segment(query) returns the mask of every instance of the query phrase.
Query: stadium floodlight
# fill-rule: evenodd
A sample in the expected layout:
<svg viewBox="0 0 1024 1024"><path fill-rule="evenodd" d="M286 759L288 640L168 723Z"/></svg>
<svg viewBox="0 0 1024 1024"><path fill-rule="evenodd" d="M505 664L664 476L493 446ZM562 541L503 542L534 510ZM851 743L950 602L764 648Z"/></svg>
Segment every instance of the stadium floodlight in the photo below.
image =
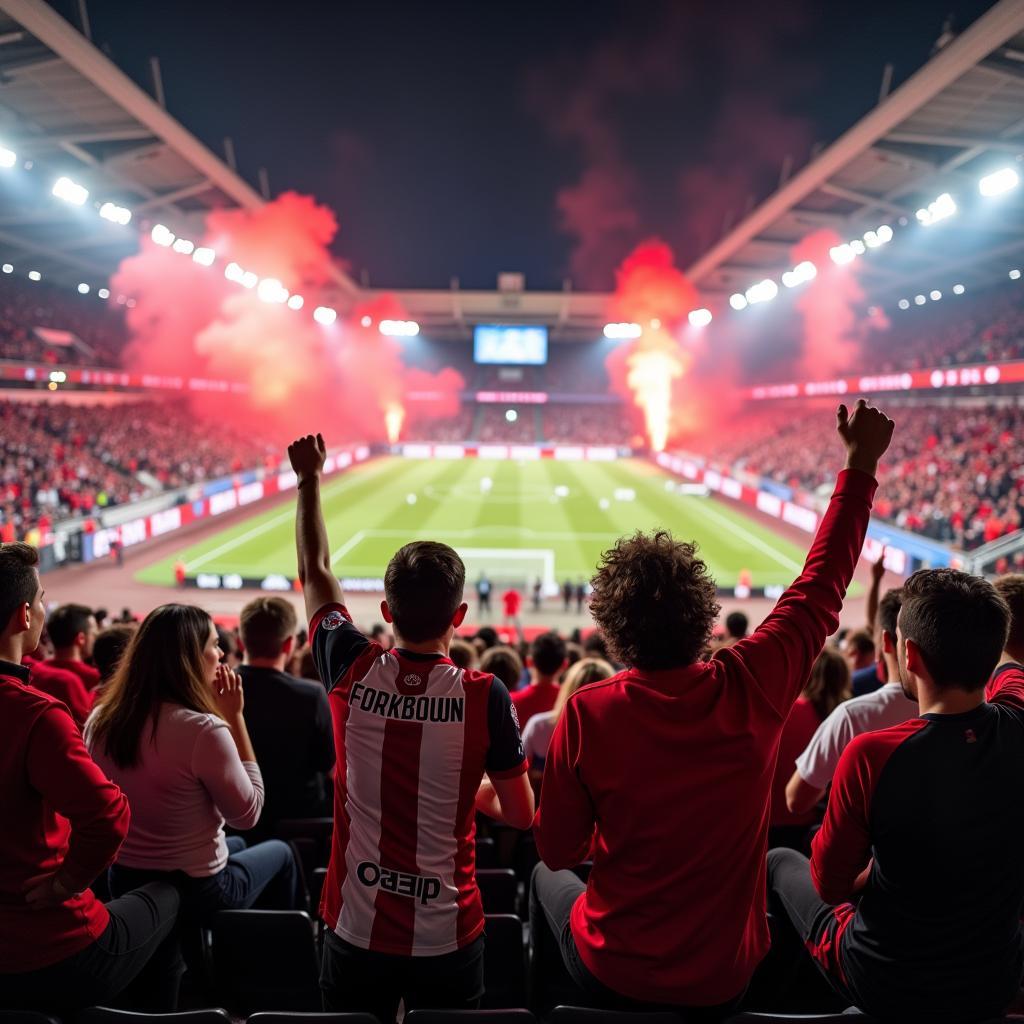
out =
<svg viewBox="0 0 1024 1024"><path fill-rule="evenodd" d="M915 304L919 306L924 305L927 300L924 294L917 294L914 299Z"/></svg>
<svg viewBox="0 0 1024 1024"><path fill-rule="evenodd" d="M203 266L211 266L215 260L216 254L212 248L204 247L197 247L192 254L193 261Z"/></svg>
<svg viewBox="0 0 1024 1024"><path fill-rule="evenodd" d="M908 310L910 305L910 301L904 298L899 300L898 304L898 308L902 310Z"/></svg>
<svg viewBox="0 0 1024 1024"><path fill-rule="evenodd" d="M105 288L100 288L97 293L98 297L101 299L108 299L110 295L109 289Z"/></svg>
<svg viewBox="0 0 1024 1024"><path fill-rule="evenodd" d="M381 335L392 337L412 337L418 335L420 329L419 324L415 321L389 320L381 320L379 327L379 331Z"/></svg>
<svg viewBox="0 0 1024 1024"><path fill-rule="evenodd" d="M317 306L313 313L313 319L322 325L327 326L333 324L337 318L337 313L333 308L322 306Z"/></svg>
<svg viewBox="0 0 1024 1024"><path fill-rule="evenodd" d="M371 327L373 322L371 316L367 315L363 315L360 322L362 327L367 328Z"/></svg>
<svg viewBox="0 0 1024 1024"><path fill-rule="evenodd" d="M52 188L52 194L57 197L74 205L81 206L87 201L90 192L84 187L65 176L61 176L54 184Z"/></svg>
<svg viewBox="0 0 1024 1024"><path fill-rule="evenodd" d="M125 227L130 222L132 215L131 211L125 208L108 201L102 204L100 208L99 213L102 218Z"/></svg>
<svg viewBox="0 0 1024 1024"><path fill-rule="evenodd" d="M771 279L766 278L747 289L745 295L746 299L749 304L756 304L770 301L776 297L778 293L778 285Z"/></svg>
<svg viewBox="0 0 1024 1024"><path fill-rule="evenodd" d="M848 243L843 243L833 247L829 251L830 257L835 264L840 265L845 265L850 263L855 259L857 255Z"/></svg>
<svg viewBox="0 0 1024 1024"><path fill-rule="evenodd" d="M1009 270L1009 278L1012 280L1019 280L1021 277L1021 270L1016 268Z"/></svg>
<svg viewBox="0 0 1024 1024"><path fill-rule="evenodd" d="M284 288L282 284L278 279L270 278L265 278L259 281L257 288L257 297L264 302L274 304L283 304L288 300L289 296L288 290Z"/></svg>
<svg viewBox="0 0 1024 1024"><path fill-rule="evenodd" d="M163 247L170 247L174 242L176 236L165 225L158 223L151 229L151 238L154 243Z"/></svg>
<svg viewBox="0 0 1024 1024"><path fill-rule="evenodd" d="M1020 179L1015 169L1011 167L1005 167L981 178L978 184L979 191L982 196L991 197L1006 193L1016 187L1019 183Z"/></svg>
<svg viewBox="0 0 1024 1024"><path fill-rule="evenodd" d="M932 301L939 301L942 297L942 293L939 289L935 289L930 292L929 296Z"/></svg>
<svg viewBox="0 0 1024 1024"><path fill-rule="evenodd" d="M607 323L604 327L603 331L604 337L614 340L632 339L640 337L642 333L642 326L636 323ZM369 317L363 317L364 321L368 321Z"/></svg>
<svg viewBox="0 0 1024 1024"><path fill-rule="evenodd" d="M954 294L959 295L964 294L965 290L965 285L958 283L953 286L952 290Z"/></svg>
<svg viewBox="0 0 1024 1024"><path fill-rule="evenodd" d="M30 280L35 281L40 281L42 276L41 273L36 270L30 270L27 275Z"/></svg>
<svg viewBox="0 0 1024 1024"><path fill-rule="evenodd" d="M244 271L240 279L240 283L247 289L253 289L257 284L259 280L258 275L252 271Z"/></svg>
<svg viewBox="0 0 1024 1024"><path fill-rule="evenodd" d="M4 274L8 274L13 273L14 269L13 265L9 263L4 263L0 269Z"/></svg>
<svg viewBox="0 0 1024 1024"><path fill-rule="evenodd" d="M710 310L706 308L700 308L689 312L688 317L689 323L696 328L701 328L706 326L712 321L713 316Z"/></svg>
<svg viewBox="0 0 1024 1024"><path fill-rule="evenodd" d="M887 224L883 224L878 227L875 232L874 232L880 244L885 244L891 241L894 236L893 229Z"/></svg>
<svg viewBox="0 0 1024 1024"><path fill-rule="evenodd" d="M226 267L224 271L225 278L236 283L241 283L245 273L243 269L235 262L230 262Z"/></svg>
<svg viewBox="0 0 1024 1024"><path fill-rule="evenodd" d="M795 266L792 270L785 272L782 276L783 283L787 288L792 288L814 279L817 274L817 268L813 262L805 260Z"/></svg>
<svg viewBox="0 0 1024 1024"><path fill-rule="evenodd" d="M879 247L882 243L877 234L874 230L870 230L864 233L863 240L867 248L873 249Z"/></svg>
<svg viewBox="0 0 1024 1024"><path fill-rule="evenodd" d="M187 239L179 237L173 242L172 247L173 251L183 255L191 255L195 249L195 244L191 241Z"/></svg>
<svg viewBox="0 0 1024 1024"><path fill-rule="evenodd" d="M919 209L916 213L917 218L923 226L930 226L953 215L957 212L957 205L950 193L946 192L940 195L925 208Z"/></svg>
<svg viewBox="0 0 1024 1024"><path fill-rule="evenodd" d="M857 255L862 255L865 253L866 249L865 243L859 239L853 239L849 244L850 249Z"/></svg>
<svg viewBox="0 0 1024 1024"><path fill-rule="evenodd" d="M505 413L505 418L507 422L512 423L516 422L518 418L518 412L514 409L508 409Z"/></svg>
<svg viewBox="0 0 1024 1024"><path fill-rule="evenodd" d="M1 145L0 146L0 168L8 169L14 166L17 161L17 154L13 151Z"/></svg>
<svg viewBox="0 0 1024 1024"><path fill-rule="evenodd" d="M293 310L302 310L304 303L304 299L301 295L293 294L287 299L287 307Z"/></svg>
<svg viewBox="0 0 1024 1024"><path fill-rule="evenodd" d="M79 294L85 295L90 292L90 287L87 283L81 282L77 287Z"/></svg>
<svg viewBox="0 0 1024 1024"><path fill-rule="evenodd" d="M729 302L732 308L737 311L740 311L744 309L748 306L748 302L745 296L741 293L735 293L730 296Z"/></svg>

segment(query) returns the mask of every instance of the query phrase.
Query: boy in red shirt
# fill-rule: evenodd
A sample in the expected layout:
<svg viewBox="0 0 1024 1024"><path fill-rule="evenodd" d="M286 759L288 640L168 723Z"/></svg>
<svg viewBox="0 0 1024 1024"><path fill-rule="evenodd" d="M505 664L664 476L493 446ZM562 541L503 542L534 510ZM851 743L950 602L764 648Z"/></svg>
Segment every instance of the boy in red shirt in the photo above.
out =
<svg viewBox="0 0 1024 1024"><path fill-rule="evenodd" d="M553 736L546 764L535 834L541 859L531 883L531 962L536 973L558 951L583 1000L609 1007L696 1009L711 1020L732 1013L769 945L765 908L765 863L771 782L783 726L826 639L838 627L838 615L864 543L878 460L889 445L894 423L861 400L851 417L841 405L837 428L847 450L847 460L801 575L754 634L700 662L719 611L715 585L693 547L663 531L624 539L605 555L594 582L591 610L613 656L629 667L618 675L578 690L568 701ZM569 869L592 853L594 865L586 888Z"/></svg>
<svg viewBox="0 0 1024 1024"><path fill-rule="evenodd" d="M520 727L524 729L531 716L553 710L559 690L558 677L565 666L566 656L566 643L557 633L549 632L537 636L531 645L530 658L534 672L533 682L528 686L513 693L512 698L520 723Z"/></svg>

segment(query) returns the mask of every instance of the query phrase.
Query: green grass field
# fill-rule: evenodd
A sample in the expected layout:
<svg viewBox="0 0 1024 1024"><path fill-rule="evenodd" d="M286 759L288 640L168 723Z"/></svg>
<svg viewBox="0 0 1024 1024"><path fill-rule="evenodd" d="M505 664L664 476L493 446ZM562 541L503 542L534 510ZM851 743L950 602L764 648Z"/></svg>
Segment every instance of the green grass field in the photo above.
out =
<svg viewBox="0 0 1024 1024"><path fill-rule="evenodd" d="M470 580L484 567L495 581L590 577L602 551L618 537L638 529L668 528L680 539L696 539L720 586L733 587L741 570L749 568L754 586L788 584L800 570L805 551L728 505L699 495L677 493L674 480L649 462L634 459L609 463L543 461L519 463L477 460L422 461L388 457L370 461L324 483L323 499L335 570L339 576L380 578L392 553L407 540L429 538L449 543L463 554ZM260 577L273 573L295 576L292 501L238 523L139 571L137 580L166 585L173 580L173 563L183 559L189 575L204 572Z"/></svg>

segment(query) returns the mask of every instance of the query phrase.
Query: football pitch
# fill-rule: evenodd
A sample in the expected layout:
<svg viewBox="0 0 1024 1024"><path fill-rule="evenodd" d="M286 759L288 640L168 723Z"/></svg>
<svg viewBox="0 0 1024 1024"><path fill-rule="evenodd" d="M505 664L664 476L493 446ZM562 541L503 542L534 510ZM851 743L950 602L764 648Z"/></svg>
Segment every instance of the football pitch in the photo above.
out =
<svg viewBox="0 0 1024 1024"><path fill-rule="evenodd" d="M495 582L531 583L539 577L550 584L591 577L601 553L619 537L639 529L668 528L678 539L695 539L719 586L733 588L742 570L748 570L752 587L789 584L799 572L806 551L731 506L702 495L682 492L677 481L646 460L630 459L614 462L422 460L385 457L372 460L324 482L322 494L334 569L339 577L379 579L396 548L413 539L435 539L452 545L465 558L470 583L484 570ZM183 561L190 578L198 573L236 574L246 578L295 575L294 500L250 517L137 572L138 581L166 585L172 582L175 562Z"/></svg>

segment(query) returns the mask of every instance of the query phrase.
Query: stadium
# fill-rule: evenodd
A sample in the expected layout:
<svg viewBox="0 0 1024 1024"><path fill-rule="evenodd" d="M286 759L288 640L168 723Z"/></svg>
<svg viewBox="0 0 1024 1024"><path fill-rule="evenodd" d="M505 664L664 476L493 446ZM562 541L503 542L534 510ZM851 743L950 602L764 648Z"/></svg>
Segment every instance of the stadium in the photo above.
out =
<svg viewBox="0 0 1024 1024"><path fill-rule="evenodd" d="M583 177L555 197L567 260L533 263L528 223L498 239L536 183L491 181L485 193L448 183L462 219L434 238L393 229L418 176L433 195L448 150L471 166L495 129L396 161L380 140L401 131L407 157L436 131L426 96L389 107L373 142L331 135L340 191L322 199L313 170L291 183L237 158L259 140L228 136L227 99L175 104L158 57L145 55L110 3L0 0L0 582L8 622L0 639L1 748L11 840L0 840L0 1024L106 1024L255 1022L407 1024L634 1024L636 1017L745 1021L997 1020L1024 1008L1018 924L991 921L1024 896L1023 829L1010 779L1024 750L1024 188L1024 0L963 4L945 24L932 12L913 30L928 47L912 68L885 63L877 96L847 102L839 72L800 63L831 31L794 2L794 42L776 25L761 43L730 39L724 16L659 8L651 23L603 11L571 60L537 59L523 73L526 108L555 144L579 143ZM711 158L670 170L689 219L673 223L660 183L670 159L638 141L699 63L701 34L743 84L737 144L707 123ZM774 75L835 108L823 142L753 97ZM148 951L136 966L101 948L116 915ZM282 37L278 83L302 82L305 45ZM354 246L393 271L400 286L377 286ZM955 751L939 720L978 715ZM237 45L277 47L268 24L246 27ZM915 921L914 889L950 897ZM613 144L613 117L651 102ZM450 87L462 96L484 81L463 68ZM124 909L144 889L153 925ZM537 36L561 31L537 12L524 13ZM375 196L378 227L349 188ZM65 725L31 747L58 707ZM210 736L179 750L200 716ZM448 252L470 252L446 285ZM286 681L268 698L260 671ZM523 154L504 153L513 179Z"/></svg>

